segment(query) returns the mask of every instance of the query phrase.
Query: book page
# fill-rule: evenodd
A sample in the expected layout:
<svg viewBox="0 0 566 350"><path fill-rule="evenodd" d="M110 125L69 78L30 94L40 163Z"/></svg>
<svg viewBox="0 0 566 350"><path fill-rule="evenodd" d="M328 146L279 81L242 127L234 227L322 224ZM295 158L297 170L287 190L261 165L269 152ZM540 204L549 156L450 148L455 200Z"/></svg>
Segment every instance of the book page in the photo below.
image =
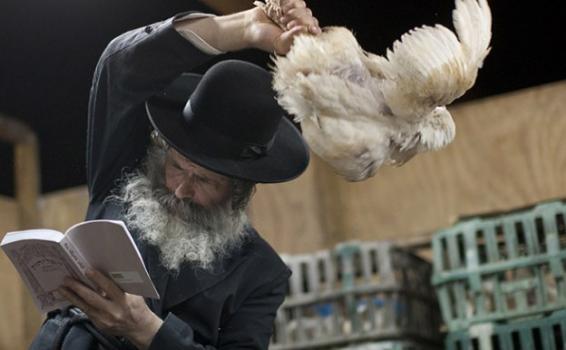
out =
<svg viewBox="0 0 566 350"><path fill-rule="evenodd" d="M135 243L125 225L122 221L102 220L94 220L78 224L68 230L66 236L81 253L84 258L92 267L101 271L115 281L125 292L153 298L160 298L151 280Z"/></svg>
<svg viewBox="0 0 566 350"><path fill-rule="evenodd" d="M79 250L67 236L64 236L61 240L59 244L63 249L66 253L67 257L72 261L75 268L78 269L79 275L78 281L79 280L94 290L97 288L95 286L85 275L87 268L91 267L88 261L87 261Z"/></svg>
<svg viewBox="0 0 566 350"><path fill-rule="evenodd" d="M30 291L37 306L42 312L47 312L70 305L60 294L55 291L62 283L66 276L81 279L78 269L60 246L58 241L64 237L61 233L51 230L29 230L7 234L2 242L2 248L6 253L21 276Z"/></svg>
<svg viewBox="0 0 566 350"><path fill-rule="evenodd" d="M31 229L29 230L15 231L6 233L0 244L4 246L16 241L35 239L45 241L59 242L64 237L62 233L58 231L49 229Z"/></svg>

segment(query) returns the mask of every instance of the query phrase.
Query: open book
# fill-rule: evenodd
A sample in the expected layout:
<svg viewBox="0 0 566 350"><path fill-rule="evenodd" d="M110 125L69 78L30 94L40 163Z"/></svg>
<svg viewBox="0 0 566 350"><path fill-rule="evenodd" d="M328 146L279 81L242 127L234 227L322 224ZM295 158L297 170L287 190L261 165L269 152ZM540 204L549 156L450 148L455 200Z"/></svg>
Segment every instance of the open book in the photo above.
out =
<svg viewBox="0 0 566 350"><path fill-rule="evenodd" d="M56 290L62 283L66 276L70 276L92 287L94 286L84 274L87 268L91 267L99 270L114 280L124 292L152 298L160 298L151 280L138 250L128 230L122 221L100 220L93 220L74 225L63 234L55 230L39 229L10 232L5 235L0 245L14 265L29 289L37 306L43 313L70 305Z"/></svg>

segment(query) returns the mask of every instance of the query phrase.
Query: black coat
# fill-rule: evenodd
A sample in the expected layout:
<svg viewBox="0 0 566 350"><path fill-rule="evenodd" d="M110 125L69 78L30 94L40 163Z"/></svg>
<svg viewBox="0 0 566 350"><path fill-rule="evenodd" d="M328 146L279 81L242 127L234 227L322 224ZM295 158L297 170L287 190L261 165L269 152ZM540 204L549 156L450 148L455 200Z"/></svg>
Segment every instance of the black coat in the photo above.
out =
<svg viewBox="0 0 566 350"><path fill-rule="evenodd" d="M161 296L161 300L148 300L149 307L165 321L153 340L150 349L198 349L207 347L230 348L267 348L276 311L283 301L290 272L275 252L251 227L248 238L241 249L215 267L212 273L184 266L177 277L170 274L160 265L156 248L137 242L152 278ZM137 168L145 155L149 141L150 125L144 109L144 101L164 88L180 74L207 62L212 57L199 50L177 32L172 25L173 18L165 21L125 33L112 41L101 56L94 76L89 105L87 156L87 176L90 200L87 219L121 219L120 209L116 204L105 200L116 187L124 172Z"/></svg>

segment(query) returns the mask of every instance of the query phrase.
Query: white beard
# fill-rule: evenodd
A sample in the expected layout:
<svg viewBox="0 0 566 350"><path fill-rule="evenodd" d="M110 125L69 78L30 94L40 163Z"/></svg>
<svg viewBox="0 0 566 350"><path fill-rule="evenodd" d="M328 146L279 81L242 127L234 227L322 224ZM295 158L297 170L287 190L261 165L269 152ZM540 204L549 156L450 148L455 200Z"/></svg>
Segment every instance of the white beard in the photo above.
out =
<svg viewBox="0 0 566 350"><path fill-rule="evenodd" d="M234 249L241 245L246 235L245 226L249 223L244 209L233 209L230 200L223 204L210 209L206 209L188 200L178 200L163 184L163 167L159 166L160 161L150 154L148 159L147 170L148 175L141 173L129 176L124 184L120 198L125 204L125 220L130 228L138 230L141 239L159 248L161 262L167 269L178 272L182 264L186 262L196 267L206 270L210 270L217 259L222 259Z"/></svg>

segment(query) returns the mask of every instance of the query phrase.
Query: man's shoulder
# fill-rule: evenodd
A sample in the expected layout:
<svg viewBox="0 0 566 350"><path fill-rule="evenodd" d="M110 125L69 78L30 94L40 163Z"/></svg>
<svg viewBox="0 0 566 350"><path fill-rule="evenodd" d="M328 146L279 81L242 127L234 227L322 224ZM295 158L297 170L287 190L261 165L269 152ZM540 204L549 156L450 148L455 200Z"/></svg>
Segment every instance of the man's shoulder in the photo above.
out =
<svg viewBox="0 0 566 350"><path fill-rule="evenodd" d="M251 260L254 265L258 264L257 268L263 268L268 269L272 272L280 268L281 272L289 269L272 246L251 226L250 226L245 229L247 230L245 242L243 248L243 254L246 258Z"/></svg>

